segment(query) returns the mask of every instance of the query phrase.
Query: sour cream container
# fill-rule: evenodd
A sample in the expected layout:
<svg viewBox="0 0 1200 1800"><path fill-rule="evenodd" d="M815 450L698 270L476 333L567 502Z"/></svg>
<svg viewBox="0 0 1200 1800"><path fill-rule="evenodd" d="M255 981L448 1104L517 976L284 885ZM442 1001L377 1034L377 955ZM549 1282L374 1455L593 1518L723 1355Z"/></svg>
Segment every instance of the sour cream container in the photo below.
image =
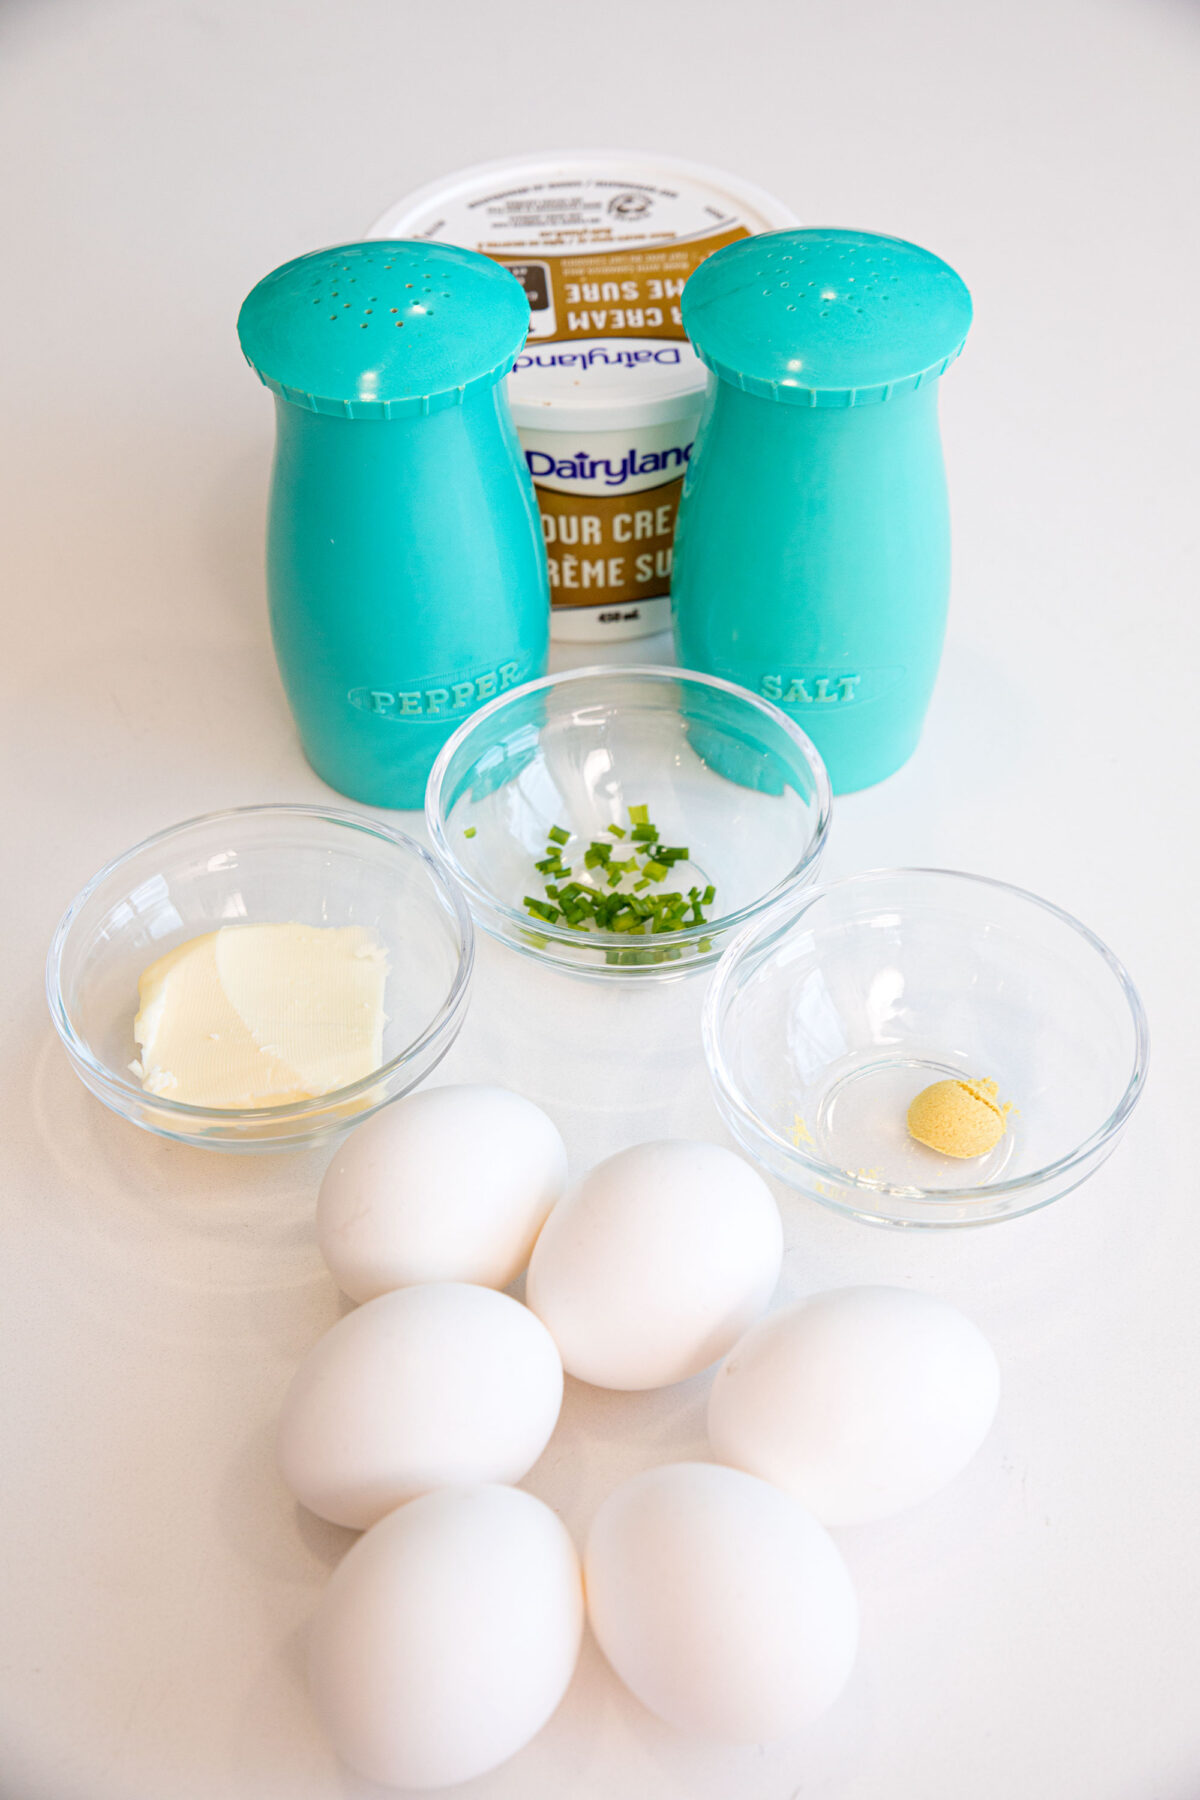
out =
<svg viewBox="0 0 1200 1800"><path fill-rule="evenodd" d="M679 304L685 280L706 256L739 238L797 223L792 210L749 182L683 159L610 151L570 151L480 164L430 184L397 202L371 227L370 236L441 241L478 250L507 266L523 283L531 305L530 336L507 382L512 413L537 495L550 570L553 636L559 640L610 641L667 630L675 516L705 393L706 374L683 331Z"/></svg>

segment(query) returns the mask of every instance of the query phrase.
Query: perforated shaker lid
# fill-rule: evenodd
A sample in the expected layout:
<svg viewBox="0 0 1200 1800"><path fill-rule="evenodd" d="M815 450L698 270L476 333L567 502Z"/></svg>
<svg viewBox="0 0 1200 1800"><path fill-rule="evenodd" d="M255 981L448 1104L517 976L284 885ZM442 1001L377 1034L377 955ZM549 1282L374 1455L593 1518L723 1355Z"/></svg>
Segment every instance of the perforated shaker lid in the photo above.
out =
<svg viewBox="0 0 1200 1800"><path fill-rule="evenodd" d="M969 291L954 270L930 252L903 240L848 229L791 229L760 235L728 246L707 259L688 280L682 298L683 323L698 355L717 375L748 392L804 407L844 407L881 402L939 377L961 351L973 316Z"/></svg>
<svg viewBox="0 0 1200 1800"><path fill-rule="evenodd" d="M379 240L324 249L285 263L258 283L242 305L237 329L244 354L262 381L285 399L313 411L351 418L384 418L430 412L458 404L472 388L495 384L509 372L529 329L529 303L518 279L492 260L470 250L443 244Z"/></svg>

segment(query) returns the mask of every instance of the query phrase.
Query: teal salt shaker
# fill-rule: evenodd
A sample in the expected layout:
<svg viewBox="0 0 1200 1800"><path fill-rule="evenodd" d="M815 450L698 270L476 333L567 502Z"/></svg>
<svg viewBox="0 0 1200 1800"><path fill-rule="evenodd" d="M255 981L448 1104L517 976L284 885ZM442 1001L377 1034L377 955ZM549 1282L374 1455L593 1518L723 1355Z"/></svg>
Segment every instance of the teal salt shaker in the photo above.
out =
<svg viewBox="0 0 1200 1800"><path fill-rule="evenodd" d="M277 442L269 508L267 572L271 627L281 675L308 760L326 783L359 801L383 807L418 808L437 750L465 716L497 694L546 672L550 606L545 554L534 495L507 406L503 382L526 338L530 309L522 286L504 268L475 252L447 245L379 240L315 252L281 266L255 287L241 309L237 329L247 360L276 397Z"/></svg>
<svg viewBox="0 0 1200 1800"><path fill-rule="evenodd" d="M961 351L971 320L970 294L956 272L930 252L900 239L846 230L797 228L741 240L709 257L688 280L682 298L683 324L710 373L709 392L687 477L677 527L672 603L677 652L682 665L730 679L781 706L811 736L827 765L835 793L867 787L899 769L916 747L940 661L949 592L948 506L937 415L937 380Z"/></svg>

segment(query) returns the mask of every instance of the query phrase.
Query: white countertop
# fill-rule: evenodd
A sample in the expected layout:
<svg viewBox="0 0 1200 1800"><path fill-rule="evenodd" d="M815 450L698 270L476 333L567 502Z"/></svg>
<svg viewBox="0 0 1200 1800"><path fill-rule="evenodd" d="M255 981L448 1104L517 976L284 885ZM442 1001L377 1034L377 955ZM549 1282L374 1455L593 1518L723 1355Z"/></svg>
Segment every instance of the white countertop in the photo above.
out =
<svg viewBox="0 0 1200 1800"><path fill-rule="evenodd" d="M272 408L242 363L232 327L241 296L281 259L358 232L401 192L474 159L575 141L662 148L736 170L778 192L810 223L862 224L926 242L964 273L978 308L968 351L944 382L944 423L956 538L955 592L946 660L922 747L901 775L838 804L826 873L899 862L962 867L1027 885L1080 915L1125 958L1146 999L1154 1041L1150 1087L1123 1144L1091 1183L1037 1216L976 1232L903 1234L860 1226L785 1195L788 1294L862 1281L899 1282L953 1298L989 1332L1003 1361L1004 1395L992 1438L959 1481L910 1515L839 1535L863 1600L862 1654L840 1704L802 1738L763 1753L691 1744L658 1725L619 1689L590 1645L563 1709L526 1753L461 1792L480 1800L1185 1800L1200 1794L1200 1304L1200 1206L1183 1084L1196 1042L1197 707L1195 303L1200 268L1191 197L1200 34L1195 12L1170 0L807 6L788 0L561 8L531 17L484 4L64 0L8 8L0 30L5 373L5 923L0 998L5 1111L0 1189L0 1792L3 1800L365 1800L317 1730L303 1686L303 1632L322 1583L350 1536L297 1513L272 1468L271 1423L293 1365L339 1309L310 1228L322 1157L224 1158L165 1144L114 1119L77 1084L46 1019L41 962L61 907L101 862L157 827L228 804L328 797L300 755L269 652L260 561ZM485 942L466 1028L437 1079L505 1079L550 1109L579 1169L625 1143L668 1133L724 1140L695 1035L702 983L618 995L541 973ZM665 1395L623 1396L570 1387L561 1430L528 1482L580 1535L601 1495L627 1470L702 1451L703 1378Z"/></svg>

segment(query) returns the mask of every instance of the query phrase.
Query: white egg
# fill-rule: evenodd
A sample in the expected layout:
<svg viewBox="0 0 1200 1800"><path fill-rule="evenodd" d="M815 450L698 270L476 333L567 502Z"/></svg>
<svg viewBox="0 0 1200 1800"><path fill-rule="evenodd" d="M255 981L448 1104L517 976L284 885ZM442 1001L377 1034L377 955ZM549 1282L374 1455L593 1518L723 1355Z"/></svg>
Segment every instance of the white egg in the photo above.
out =
<svg viewBox="0 0 1200 1800"><path fill-rule="evenodd" d="M314 1701L339 1754L349 1766L372 1781L399 1787L435 1788L460 1783L499 1765L523 1747L551 1717L570 1682L579 1651L584 1617L579 1561L561 1520L540 1500L510 1487L482 1486L431 1493L391 1513L353 1546L328 1583L312 1630L310 1671Z"/></svg>
<svg viewBox="0 0 1200 1800"><path fill-rule="evenodd" d="M566 1371L585 1381L606 1388L636 1390L673 1384L695 1374L723 1355L765 1306L777 1282L782 1256L782 1229L779 1211L767 1186L748 1164L728 1150L709 1143L671 1140L642 1144L603 1161L553 1209L535 1248L527 1279L527 1302L548 1327L558 1344Z"/></svg>
<svg viewBox="0 0 1200 1800"><path fill-rule="evenodd" d="M454 1280L504 1289L522 1272L546 1216L565 1188L567 1165L565 1146L552 1121L528 1099L501 1087L471 1085L430 1088L399 1100L353 1131L335 1155L322 1182L317 1209L317 1243L335 1279L346 1293L359 1302L410 1284Z"/></svg>
<svg viewBox="0 0 1200 1800"><path fill-rule="evenodd" d="M720 1460L768 1480L799 1500L828 1526L850 1525L883 1518L930 1496L956 1475L977 1451L992 1424L1000 1394L996 1355L977 1327L950 1304L929 1296L889 1287L858 1287L824 1293L780 1310L756 1324L733 1349L715 1378L707 1423L712 1450Z"/></svg>
<svg viewBox="0 0 1200 1800"><path fill-rule="evenodd" d="M540 1456L557 1422L563 1391L562 1364L551 1336L537 1318L516 1300L488 1288L443 1282L382 1295L341 1319L311 1350L295 1374L283 1405L277 1433L277 1455L281 1474L299 1501L322 1517L353 1528L367 1527L393 1508L433 1488L457 1484L518 1481Z"/></svg>
<svg viewBox="0 0 1200 1800"><path fill-rule="evenodd" d="M855 1660L858 1630L856 1597L843 1559L827 1533L796 1501L751 1476L712 1465L692 1463L656 1467L630 1479L610 1495L595 1515L584 1556L588 1614L601 1648L618 1676L647 1709L683 1731L734 1742L767 1742L790 1734L823 1713L840 1694Z"/></svg>

